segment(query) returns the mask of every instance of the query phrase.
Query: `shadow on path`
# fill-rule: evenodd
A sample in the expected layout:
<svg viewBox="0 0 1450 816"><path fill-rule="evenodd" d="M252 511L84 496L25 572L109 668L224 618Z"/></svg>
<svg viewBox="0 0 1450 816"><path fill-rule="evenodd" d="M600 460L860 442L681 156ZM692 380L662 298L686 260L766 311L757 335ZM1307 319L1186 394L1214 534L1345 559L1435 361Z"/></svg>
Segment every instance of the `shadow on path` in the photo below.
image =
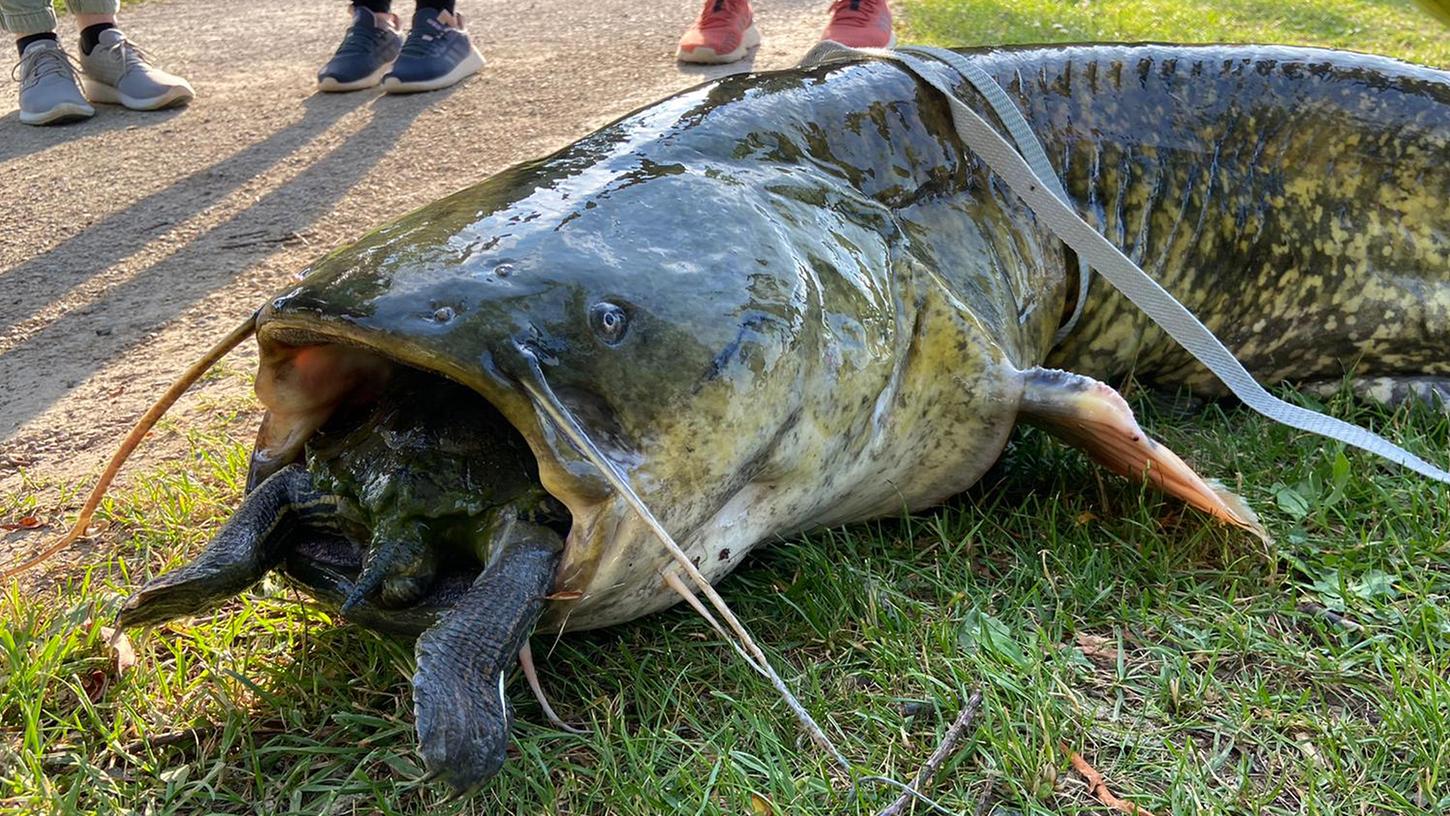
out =
<svg viewBox="0 0 1450 816"><path fill-rule="evenodd" d="M89 276L106 269L150 244L158 232L196 216L198 199L208 207L288 158L359 106L359 98L315 95L305 99L302 117L265 138L106 217L47 252L0 273L0 286L24 289L29 295L25 303L0 302L0 334L84 281Z"/></svg>
<svg viewBox="0 0 1450 816"><path fill-rule="evenodd" d="M0 164L45 151L71 141L94 138L111 131L133 128L163 126L186 114L189 108L183 107L157 111L139 112L112 105L96 104L96 115L89 119L69 124L42 126L32 126L20 122L18 109L0 117Z"/></svg>
<svg viewBox="0 0 1450 816"><path fill-rule="evenodd" d="M370 120L322 158L228 219L208 228L178 250L100 295L96 300L57 318L0 356L0 366L14 372L31 372L45 360L50 367L42 376L30 376L22 402L0 392L0 433L8 434L61 398L69 389L121 355L133 353L144 338L278 248L287 236L302 234L384 158L419 114L440 102L461 85L448 90L406 97L372 98ZM178 184L207 186L221 182L217 192L236 188L261 171L293 154L305 141L358 105L357 97L317 97L307 100L309 114L293 126ZM163 191L137 203L21 269L32 274L48 262L67 269L83 261L91 267L123 257L147 243L147 226L156 222L153 210L170 191ZM108 353L97 355L97 335L109 338Z"/></svg>

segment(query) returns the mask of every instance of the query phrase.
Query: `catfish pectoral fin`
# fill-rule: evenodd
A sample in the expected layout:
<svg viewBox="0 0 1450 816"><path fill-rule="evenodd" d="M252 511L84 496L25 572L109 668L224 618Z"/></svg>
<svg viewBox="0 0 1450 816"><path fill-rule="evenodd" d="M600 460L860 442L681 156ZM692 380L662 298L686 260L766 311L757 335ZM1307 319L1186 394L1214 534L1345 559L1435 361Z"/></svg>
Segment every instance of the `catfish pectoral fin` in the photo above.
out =
<svg viewBox="0 0 1450 816"><path fill-rule="evenodd" d="M1112 387L1091 378L1059 370L1036 368L1026 371L1021 409L1024 420L1038 425L1088 454L1094 460L1124 477L1142 480L1212 515L1252 533L1266 541L1270 540L1254 512L1238 496L1215 482L1202 478L1171 450L1149 437L1138 425L1130 407Z"/></svg>
<svg viewBox="0 0 1450 816"><path fill-rule="evenodd" d="M287 539L299 521L326 522L335 510L335 498L316 491L306 470L294 464L275 473L254 489L197 558L182 567L151 580L125 602L117 618L119 628L151 625L204 611L255 583L284 558Z"/></svg>
<svg viewBox="0 0 1450 816"><path fill-rule="evenodd" d="M416 645L417 670L413 678L415 716L420 750L428 773L444 781L458 797L470 794L498 772L504 763L513 713L504 690L506 676L544 609L544 596L551 590L562 542L557 534L545 528L523 523L514 526L510 540L502 543L499 555L437 624L420 635Z"/></svg>

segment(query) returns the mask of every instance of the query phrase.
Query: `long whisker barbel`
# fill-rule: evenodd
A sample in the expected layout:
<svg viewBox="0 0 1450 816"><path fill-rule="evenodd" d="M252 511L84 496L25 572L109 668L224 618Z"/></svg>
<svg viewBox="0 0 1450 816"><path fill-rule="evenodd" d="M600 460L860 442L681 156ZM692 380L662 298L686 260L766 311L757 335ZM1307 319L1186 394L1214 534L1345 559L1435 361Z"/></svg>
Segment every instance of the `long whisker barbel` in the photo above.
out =
<svg viewBox="0 0 1450 816"><path fill-rule="evenodd" d="M940 813L952 814L950 810L917 791L912 785L880 775L856 776L855 768L833 743L790 690L746 628L633 489L626 478L601 451L553 392L532 349L521 345L519 349L527 362L532 379L521 381L536 407L545 414L581 455L593 464L653 533L734 632L739 641L731 643L751 667L767 677L811 739L835 761L853 780L852 791L861 782L872 782L893 787ZM666 583L682 595L689 593L674 575L666 575ZM719 625L696 600L691 606L719 631Z"/></svg>
<svg viewBox="0 0 1450 816"><path fill-rule="evenodd" d="M556 426L579 452L596 467L610 484L626 501L701 591L754 658L755 665L764 672L813 741L827 753L848 774L853 773L853 766L838 749L788 688L748 631L632 488L625 477L599 449L553 392L532 349L521 345L519 350L527 362L533 379L521 382L535 404Z"/></svg>

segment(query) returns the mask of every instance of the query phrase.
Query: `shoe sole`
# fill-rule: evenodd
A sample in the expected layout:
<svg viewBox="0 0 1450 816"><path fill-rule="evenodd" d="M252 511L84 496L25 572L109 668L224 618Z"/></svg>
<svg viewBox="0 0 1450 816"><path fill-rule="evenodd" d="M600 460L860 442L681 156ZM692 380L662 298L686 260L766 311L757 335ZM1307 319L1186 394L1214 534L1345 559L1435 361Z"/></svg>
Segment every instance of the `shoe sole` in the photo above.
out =
<svg viewBox="0 0 1450 816"><path fill-rule="evenodd" d="M382 89L389 94L402 94L423 92L437 90L452 86L478 71L486 64L486 60L476 48L471 48L469 55L453 69L443 76L433 79L410 82L404 82L393 77L383 77Z"/></svg>
<svg viewBox="0 0 1450 816"><path fill-rule="evenodd" d="M387 73L392 69L394 62L389 62L367 76L360 79L348 82L341 82L333 77L324 77L319 79L319 90L326 93L349 92L376 87Z"/></svg>
<svg viewBox="0 0 1450 816"><path fill-rule="evenodd" d="M758 47L762 39L757 27L753 24L742 33L741 45L731 51L719 55L712 48L700 47L687 51L682 48L677 49L676 58L680 62L696 64L725 64L737 61L743 58L750 49Z"/></svg>
<svg viewBox="0 0 1450 816"><path fill-rule="evenodd" d="M172 86L163 93L154 97L140 98L130 96L109 85L86 78L83 83L86 95L90 101L107 104L118 104L132 110L145 111L153 111L188 104L194 97L194 90L186 85Z"/></svg>
<svg viewBox="0 0 1450 816"><path fill-rule="evenodd" d="M95 113L94 108L89 105L77 103L61 103L46 111L36 112L21 112L19 118L22 123L32 125L45 125L66 123L91 118Z"/></svg>

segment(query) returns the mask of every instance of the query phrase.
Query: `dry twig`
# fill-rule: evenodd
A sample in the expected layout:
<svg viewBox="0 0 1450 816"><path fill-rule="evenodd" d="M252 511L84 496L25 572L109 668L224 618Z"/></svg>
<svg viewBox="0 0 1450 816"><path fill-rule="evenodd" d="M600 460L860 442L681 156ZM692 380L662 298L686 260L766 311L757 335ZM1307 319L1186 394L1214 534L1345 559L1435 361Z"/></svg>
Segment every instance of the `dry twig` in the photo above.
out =
<svg viewBox="0 0 1450 816"><path fill-rule="evenodd" d="M1061 749L1068 755L1071 765L1087 783L1091 794L1106 807L1133 816L1154 816L1151 812L1144 808L1114 795L1107 786L1101 774L1095 769L1078 753L1069 749L1065 744L1060 744Z"/></svg>
<svg viewBox="0 0 1450 816"><path fill-rule="evenodd" d="M940 744L927 760L918 773L911 790L919 793L945 760L954 753L961 740L970 730L981 703L982 695L979 689L974 689L957 719L949 729ZM879 816L899 816L915 798L908 792L903 794L890 805L880 812Z"/></svg>
<svg viewBox="0 0 1450 816"><path fill-rule="evenodd" d="M1351 632L1363 632L1364 626L1340 613L1312 601L1304 601L1299 604L1297 608L1300 612L1320 618Z"/></svg>

